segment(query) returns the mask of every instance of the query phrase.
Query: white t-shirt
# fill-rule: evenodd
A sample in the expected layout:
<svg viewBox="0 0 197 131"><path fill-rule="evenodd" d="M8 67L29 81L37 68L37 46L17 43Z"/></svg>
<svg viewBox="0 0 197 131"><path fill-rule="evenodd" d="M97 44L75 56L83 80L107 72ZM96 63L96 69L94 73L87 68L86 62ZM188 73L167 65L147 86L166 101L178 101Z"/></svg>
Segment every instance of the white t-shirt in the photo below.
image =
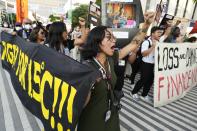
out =
<svg viewBox="0 0 197 131"><path fill-rule="evenodd" d="M163 43L164 41L167 37L168 36L164 35L162 37L161 35L159 42Z"/></svg>
<svg viewBox="0 0 197 131"><path fill-rule="evenodd" d="M146 40L142 43L141 48L141 52L143 52L149 49L149 47L150 49L152 45L152 41L150 37L149 36L148 40ZM153 50L150 54L142 58L142 61L146 63L149 63L154 64L154 52ZM149 46L149 42L150 40L150 44Z"/></svg>

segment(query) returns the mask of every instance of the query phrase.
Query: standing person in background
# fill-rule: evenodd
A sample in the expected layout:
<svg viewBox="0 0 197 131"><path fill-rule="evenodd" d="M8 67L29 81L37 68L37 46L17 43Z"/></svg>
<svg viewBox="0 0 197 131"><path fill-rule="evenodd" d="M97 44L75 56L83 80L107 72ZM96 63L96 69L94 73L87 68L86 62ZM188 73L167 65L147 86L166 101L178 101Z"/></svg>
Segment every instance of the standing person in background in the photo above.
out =
<svg viewBox="0 0 197 131"><path fill-rule="evenodd" d="M16 21L14 28L14 32L16 32L17 36L19 32L22 28L22 27L21 23L17 22Z"/></svg>
<svg viewBox="0 0 197 131"><path fill-rule="evenodd" d="M171 20L169 20L165 23L167 23L165 27L164 28L164 32L159 41L161 42L165 42L163 41L170 35L172 28L172 22L174 21Z"/></svg>
<svg viewBox="0 0 197 131"><path fill-rule="evenodd" d="M49 29L51 25L52 24L47 24L46 26L46 30L45 35L46 39L45 43L50 43L48 41Z"/></svg>
<svg viewBox="0 0 197 131"><path fill-rule="evenodd" d="M178 27L173 27L170 34L169 35L164 41L164 42L169 43L178 43L183 42L183 40L180 32L180 28Z"/></svg>
<svg viewBox="0 0 197 131"><path fill-rule="evenodd" d="M128 60L131 66L132 72L129 78L131 82L131 85L134 85L134 82L136 74L139 72L141 64L141 58L139 57L142 57L138 55L138 52L140 51L137 51L141 49L139 48L137 48L137 49L130 53L129 56Z"/></svg>
<svg viewBox="0 0 197 131"><path fill-rule="evenodd" d="M146 21L142 29L127 46L118 51L115 51L115 46L116 40L113 35L112 31L105 26L98 26L91 30L88 36L87 41L82 50L82 56L86 63L92 68L101 72L101 78L97 80L97 81L92 88L86 100L86 104L80 116L77 130L80 131L120 131L119 114L118 116L117 101L115 99L113 91L116 83L116 76L114 70L114 65L117 64L118 60L123 58L136 49L144 38L146 34L148 28L154 17L154 13L145 13L145 19Z"/></svg>
<svg viewBox="0 0 197 131"><path fill-rule="evenodd" d="M45 40L45 33L42 27L40 26L38 26L34 28L31 33L29 37L30 42L32 42L40 44L44 44Z"/></svg>
<svg viewBox="0 0 197 131"><path fill-rule="evenodd" d="M55 22L51 24L49 30L48 41L47 45L51 48L52 48L61 53L69 56L69 49L67 47L67 32L66 25L62 22Z"/></svg>
<svg viewBox="0 0 197 131"><path fill-rule="evenodd" d="M32 21L30 19L26 18L24 20L23 18L22 28L23 29L19 30L17 34L21 37L27 40L29 39L30 34L32 30L32 25L31 27Z"/></svg>
<svg viewBox="0 0 197 131"><path fill-rule="evenodd" d="M81 37L82 34L80 30L80 26L78 24L74 29L71 35L71 39L74 40L76 38Z"/></svg>
<svg viewBox="0 0 197 131"><path fill-rule="evenodd" d="M80 49L82 45L86 42L87 36L89 32L89 29L85 27L86 23L85 19L81 17L79 17L79 25L81 26L77 26L75 31L73 31L72 36L73 34L74 43L74 47L70 52L70 57L80 62L81 60L81 56Z"/></svg>
<svg viewBox="0 0 197 131"><path fill-rule="evenodd" d="M161 36L162 32L160 28L158 27L152 27L151 32L151 36L146 40L142 43L141 47L141 51L143 58L142 57L141 70L141 77L139 81L136 84L132 92L130 92L130 94L134 100L138 101L140 97L138 95L139 90L143 87L143 91L141 95L142 96L141 99L148 102L151 102L151 98L148 95L150 89L153 83L154 77L154 51L156 44L156 42L158 42Z"/></svg>

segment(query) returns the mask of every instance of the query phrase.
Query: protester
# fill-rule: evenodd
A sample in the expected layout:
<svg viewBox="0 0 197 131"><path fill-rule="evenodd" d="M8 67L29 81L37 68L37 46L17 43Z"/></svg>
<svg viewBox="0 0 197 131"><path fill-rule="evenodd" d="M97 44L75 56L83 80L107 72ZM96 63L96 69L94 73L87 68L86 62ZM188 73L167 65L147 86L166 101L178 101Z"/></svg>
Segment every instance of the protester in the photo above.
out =
<svg viewBox="0 0 197 131"><path fill-rule="evenodd" d="M31 25L32 23L30 19L26 18L24 20L23 18L22 28L23 29L19 30L17 34L21 37L27 40L29 39L30 34L32 30L32 26Z"/></svg>
<svg viewBox="0 0 197 131"><path fill-rule="evenodd" d="M141 46L139 47L135 50L129 54L128 61L131 65L132 72L129 78L130 82L131 80L131 85L135 85L134 84L135 77L138 72L140 73L140 69L142 61L142 57L143 57L141 53ZM145 39L148 39L149 36L146 36Z"/></svg>
<svg viewBox="0 0 197 131"><path fill-rule="evenodd" d="M22 27L21 23L17 22L16 21L14 28L14 32L16 32L17 36L19 32L22 28Z"/></svg>
<svg viewBox="0 0 197 131"><path fill-rule="evenodd" d="M47 45L51 48L52 48L61 53L69 56L69 51L67 47L67 32L66 25L62 22L55 22L51 24L49 30L48 42Z"/></svg>
<svg viewBox="0 0 197 131"><path fill-rule="evenodd" d="M157 42L158 42L162 33L160 28L158 27L153 27L151 30L151 36L146 40L142 43L141 47L141 51L143 58L142 57L141 70L141 77L140 79L136 84L132 92L130 92L130 94L134 100L138 101L140 97L139 97L138 93L141 88L143 87L143 91L141 95L142 97L140 98L150 103L151 99L148 95L150 89L153 83L154 77L154 51L156 43Z"/></svg>
<svg viewBox="0 0 197 131"><path fill-rule="evenodd" d="M71 54L71 51L74 47L74 39L73 41L71 37L73 36L71 36L73 31L71 28L69 32L68 31L67 40L67 45L70 52Z"/></svg>
<svg viewBox="0 0 197 131"><path fill-rule="evenodd" d="M37 27L37 22L35 21L32 22L32 26L33 28Z"/></svg>
<svg viewBox="0 0 197 131"><path fill-rule="evenodd" d="M49 29L51 25L52 24L47 24L45 28L46 30L45 35L46 39L45 43L50 43L48 41Z"/></svg>
<svg viewBox="0 0 197 131"><path fill-rule="evenodd" d="M71 39L74 40L76 38L81 37L82 33L80 30L80 26L78 24L74 29L71 35Z"/></svg>
<svg viewBox="0 0 197 131"><path fill-rule="evenodd" d="M159 41L161 42L165 42L163 41L170 35L172 28L172 20L168 20L166 23L164 30L164 32Z"/></svg>
<svg viewBox="0 0 197 131"><path fill-rule="evenodd" d="M40 26L38 26L34 28L31 33L29 39L31 42L39 43L40 44L44 44L45 40L45 33L42 27Z"/></svg>
<svg viewBox="0 0 197 131"><path fill-rule="evenodd" d="M50 29L51 24L47 24L46 27L46 31L49 32L49 27Z"/></svg>
<svg viewBox="0 0 197 131"><path fill-rule="evenodd" d="M89 30L90 29L86 28L85 27L86 22L84 18L79 17L79 26L76 27L72 34L72 36L74 40L74 47L70 52L70 57L78 61L81 61L80 47L86 42L87 36L89 32Z"/></svg>
<svg viewBox="0 0 197 131"><path fill-rule="evenodd" d="M140 52L138 50L141 48L137 48L137 49L133 51L133 52L129 54L129 56L128 60L131 66L132 72L129 78L131 82L131 85L135 84L134 83L135 77L138 72L139 72L141 64L141 59L139 55L136 53Z"/></svg>
<svg viewBox="0 0 197 131"><path fill-rule="evenodd" d="M173 28L172 28L171 32L168 37L164 40L164 42L171 43L176 43L181 42L180 39L181 38L180 34L181 36L180 29L179 27L175 27Z"/></svg>
<svg viewBox="0 0 197 131"><path fill-rule="evenodd" d="M114 66L118 61L118 59L122 59L137 48L145 36L146 31L153 19L154 13L147 13L145 16L146 22L144 25L143 30L134 37L130 44L118 51L115 51L115 46L116 40L113 35L110 29L104 26L98 26L91 30L88 36L86 44L83 47L82 54L83 60L84 58L86 64L88 63L90 67L101 71L102 77L94 85L91 90L87 99L87 104L84 108L80 117L78 125L78 131L120 131L120 127L117 107L117 102L114 98L113 90L116 82L116 76L114 70Z"/></svg>

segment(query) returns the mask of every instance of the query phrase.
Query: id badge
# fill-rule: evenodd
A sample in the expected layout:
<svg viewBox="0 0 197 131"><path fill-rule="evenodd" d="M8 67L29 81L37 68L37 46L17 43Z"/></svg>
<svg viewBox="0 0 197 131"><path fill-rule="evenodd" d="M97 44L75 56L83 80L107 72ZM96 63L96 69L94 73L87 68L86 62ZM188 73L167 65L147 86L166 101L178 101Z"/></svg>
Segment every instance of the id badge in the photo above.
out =
<svg viewBox="0 0 197 131"><path fill-rule="evenodd" d="M110 119L111 115L111 110L108 110L105 115L105 122L106 122Z"/></svg>
<svg viewBox="0 0 197 131"><path fill-rule="evenodd" d="M125 60L119 60L118 63L119 66L125 66Z"/></svg>

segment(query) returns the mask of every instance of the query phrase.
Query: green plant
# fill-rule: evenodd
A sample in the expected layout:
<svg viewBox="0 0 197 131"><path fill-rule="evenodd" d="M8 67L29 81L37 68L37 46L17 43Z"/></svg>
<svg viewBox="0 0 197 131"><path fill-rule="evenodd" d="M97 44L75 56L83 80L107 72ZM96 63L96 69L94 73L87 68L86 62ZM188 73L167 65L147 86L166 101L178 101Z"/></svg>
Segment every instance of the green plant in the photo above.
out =
<svg viewBox="0 0 197 131"><path fill-rule="evenodd" d="M95 3L100 6L101 6L101 0L96 0L96 2Z"/></svg>
<svg viewBox="0 0 197 131"><path fill-rule="evenodd" d="M89 6L87 5L80 5L79 7L75 8L72 12L72 27L76 27L78 24L78 20L79 22L78 17L81 17L85 19L88 20L88 14ZM89 21L85 21L87 22Z"/></svg>
<svg viewBox="0 0 197 131"><path fill-rule="evenodd" d="M60 17L56 16L55 17L52 13L49 17L51 23L52 22L59 21L60 19Z"/></svg>

